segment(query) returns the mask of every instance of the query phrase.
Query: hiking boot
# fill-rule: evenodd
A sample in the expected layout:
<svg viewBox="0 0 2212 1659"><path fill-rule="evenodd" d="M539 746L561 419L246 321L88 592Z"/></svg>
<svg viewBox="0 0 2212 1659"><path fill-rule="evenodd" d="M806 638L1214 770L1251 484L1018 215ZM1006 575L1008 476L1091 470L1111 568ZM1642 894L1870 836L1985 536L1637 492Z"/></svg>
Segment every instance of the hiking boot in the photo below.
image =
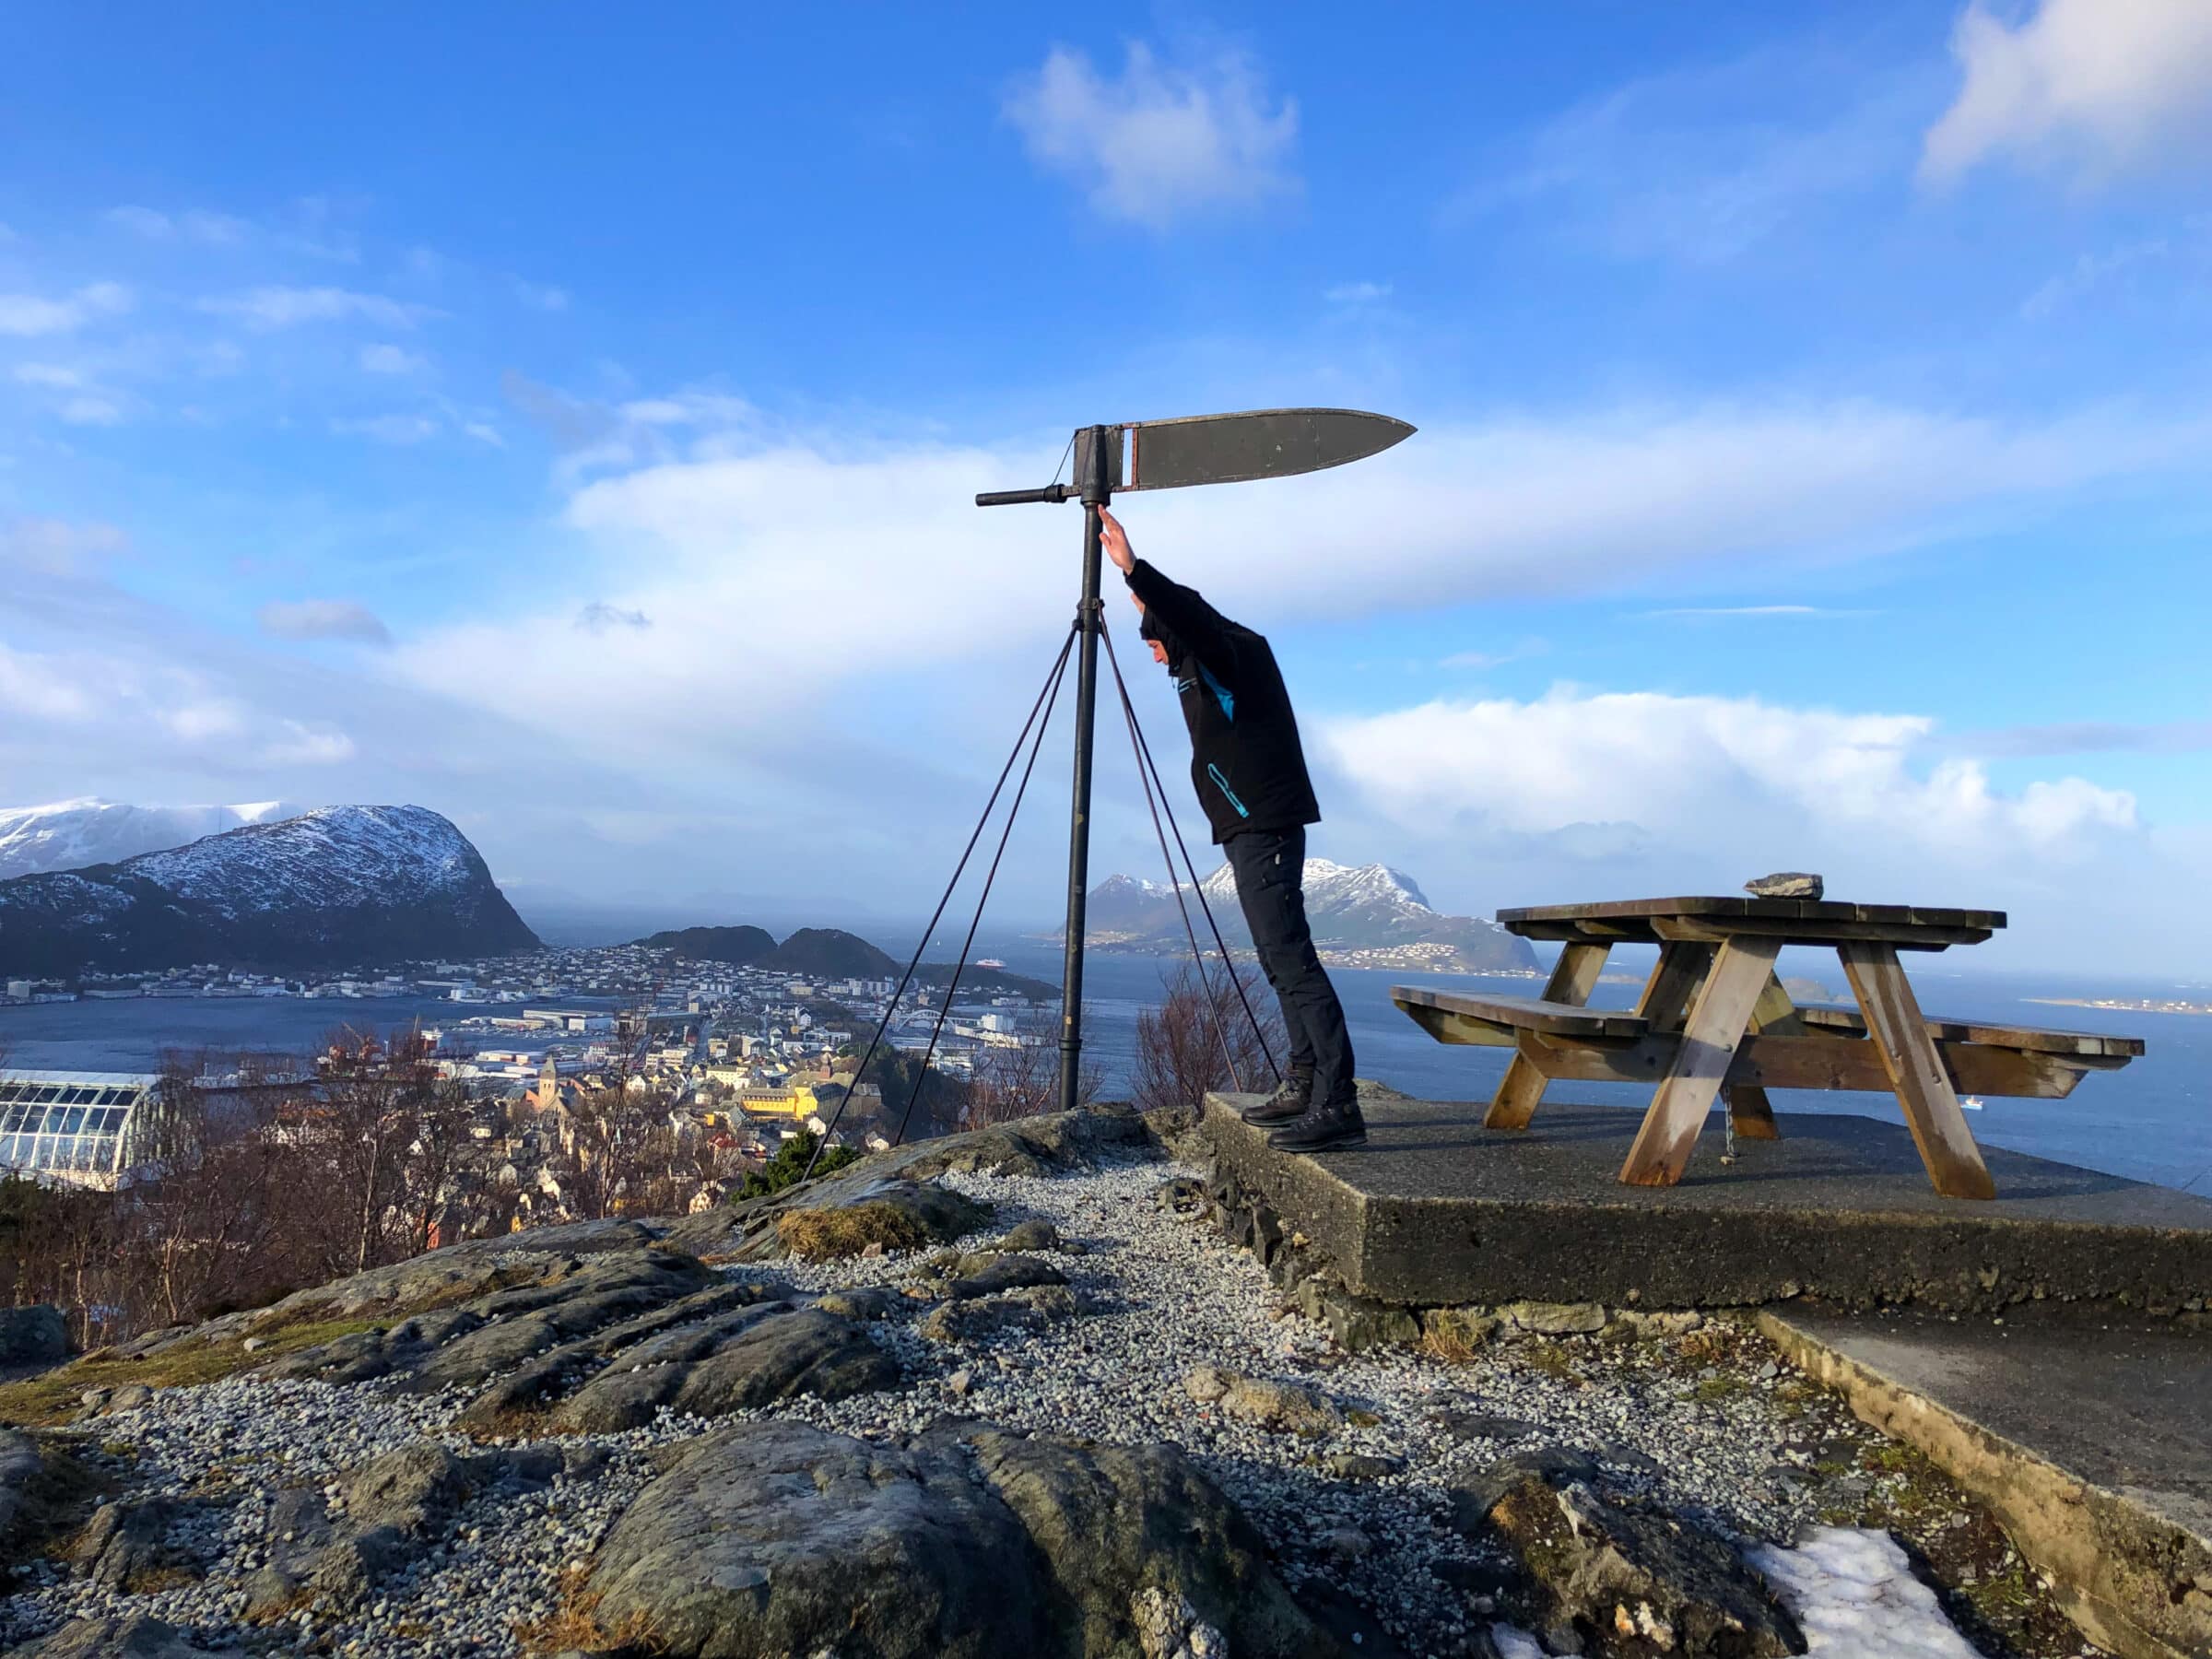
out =
<svg viewBox="0 0 2212 1659"><path fill-rule="evenodd" d="M1291 1124L1270 1132L1267 1138L1270 1147L1292 1153L1314 1153L1359 1147L1367 1144L1364 1120L1355 1099L1347 1095L1340 1100L1315 1104Z"/></svg>
<svg viewBox="0 0 2212 1659"><path fill-rule="evenodd" d="M1275 1091L1257 1103L1242 1109L1240 1115L1246 1124L1271 1128L1291 1123L1305 1113L1311 1105L1315 1074L1312 1066L1294 1064L1281 1080Z"/></svg>

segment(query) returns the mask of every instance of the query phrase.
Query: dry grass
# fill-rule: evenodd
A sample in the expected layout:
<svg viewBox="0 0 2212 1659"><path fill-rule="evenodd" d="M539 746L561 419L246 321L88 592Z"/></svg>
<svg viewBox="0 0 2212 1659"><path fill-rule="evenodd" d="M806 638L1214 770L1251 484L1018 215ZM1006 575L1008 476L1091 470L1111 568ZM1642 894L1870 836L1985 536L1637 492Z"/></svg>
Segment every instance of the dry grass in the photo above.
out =
<svg viewBox="0 0 2212 1659"><path fill-rule="evenodd" d="M89 1389L142 1385L158 1389L213 1382L347 1335L384 1328L389 1321L358 1319L286 1325L253 1353L246 1353L237 1339L219 1343L187 1337L161 1352L138 1359L124 1359L103 1349L41 1375L0 1386L0 1422L18 1426L50 1426L68 1420L78 1410L80 1394Z"/></svg>
<svg viewBox="0 0 2212 1659"><path fill-rule="evenodd" d="M1418 1350L1431 1358L1450 1363L1462 1364L1471 1362L1477 1355L1477 1347L1457 1332L1446 1326L1432 1324L1424 1327Z"/></svg>
<svg viewBox="0 0 2212 1659"><path fill-rule="evenodd" d="M553 1653L572 1650L652 1653L663 1653L666 1647L641 1611L634 1611L610 1629L597 1618L603 1595L584 1587L589 1567L578 1566L564 1570L559 1582L557 1611L544 1618L515 1623L512 1632L527 1652Z"/></svg>
<svg viewBox="0 0 2212 1659"><path fill-rule="evenodd" d="M897 1206L882 1203L867 1203L832 1209L790 1211L776 1218L778 1239L789 1254L804 1261L816 1262L858 1254L872 1244L879 1244L887 1251L913 1248L928 1241L923 1225Z"/></svg>

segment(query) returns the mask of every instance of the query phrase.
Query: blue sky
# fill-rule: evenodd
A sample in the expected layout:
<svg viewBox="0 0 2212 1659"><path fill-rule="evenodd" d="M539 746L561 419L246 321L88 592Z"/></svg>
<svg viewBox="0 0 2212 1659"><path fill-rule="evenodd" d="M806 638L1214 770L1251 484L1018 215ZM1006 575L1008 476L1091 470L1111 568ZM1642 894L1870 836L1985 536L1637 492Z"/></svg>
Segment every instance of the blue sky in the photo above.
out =
<svg viewBox="0 0 2212 1659"><path fill-rule="evenodd" d="M667 8L616 18L523 8L43 8L0 25L0 800L418 800L459 820L517 892L907 914L941 877L1069 614L1074 510L975 512L972 490L1045 481L1075 423L1309 402L1384 409L1422 429L1388 456L1312 479L1130 499L1138 548L1275 640L1299 700L1326 812L1316 852L1401 865L1451 909L1721 886L1778 865L1822 868L1840 895L2010 907L1992 963L2212 970L2173 914L2212 864L2212 674L2206 663L2212 22L2195 0L2050 0L2009 6L1389 8L1349 29L1340 7L1124 11L1087 34L1032 8ZM1010 919L1050 911L1064 782L1055 768L1009 877ZM1098 868L1150 869L1120 758L1104 780ZM1176 751L1167 688L1145 677L1141 709Z"/></svg>

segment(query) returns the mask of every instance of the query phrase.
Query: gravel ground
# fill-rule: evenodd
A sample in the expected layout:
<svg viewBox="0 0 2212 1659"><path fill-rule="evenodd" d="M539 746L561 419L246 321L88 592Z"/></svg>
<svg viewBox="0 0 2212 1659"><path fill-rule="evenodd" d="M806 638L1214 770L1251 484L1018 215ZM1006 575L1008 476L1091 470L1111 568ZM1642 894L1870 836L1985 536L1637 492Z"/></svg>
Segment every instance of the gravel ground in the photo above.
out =
<svg viewBox="0 0 2212 1659"><path fill-rule="evenodd" d="M1685 1401L1699 1375L1665 1345L1502 1344L1454 1364L1393 1348L1344 1357L1319 1328L1287 1312L1258 1265L1205 1224L1159 1208L1154 1195L1178 1165L1136 1160L1067 1178L945 1177L995 1207L992 1235L1031 1216L1052 1221L1078 1251L1051 1253L1086 1304L1085 1315L1041 1333L1012 1333L980 1346L951 1347L924 1339L908 1316L868 1327L900 1360L909 1386L899 1393L789 1404L774 1412L864 1437L913 1433L947 1413L1127 1443L1172 1439L1187 1448L1271 1541L1292 1584L1319 1575L1363 1603L1413 1653L1452 1653L1486 1618L1453 1583L1483 1565L1444 1524L1446 1478L1513 1450L1560 1442L1594 1456L1623 1479L1747 1538L1789 1541L1817 1505L1800 1468L1814 1462L1771 1394L1783 1372L1713 1371L1705 1400ZM149 1406L98 1422L96 1443L133 1496L152 1491L197 1501L184 1525L221 1564L202 1581L147 1595L118 1596L53 1572L0 1603L0 1639L18 1641L80 1615L144 1610L190 1628L203 1644L271 1653L512 1654L529 1651L516 1631L554 1610L561 1570L581 1561L653 1473L652 1451L712 1427L669 1417L631 1434L569 1439L606 1449L604 1460L535 1491L495 1490L467 1504L451 1533L355 1620L251 1628L237 1622L245 1577L264 1558L271 1488L317 1481L425 1434L477 1450L447 1427L465 1397L395 1395L382 1386L240 1381L160 1393ZM1323 1441L1263 1431L1192 1400L1182 1381L1199 1363L1320 1386L1351 1415L1347 1427ZM809 1290L910 1279L919 1259L898 1255L776 1269ZM1532 1431L1512 1439L1456 1439L1427 1416L1445 1406L1527 1420ZM1349 1482L1326 1477L1317 1458L1345 1452L1404 1459L1403 1472Z"/></svg>

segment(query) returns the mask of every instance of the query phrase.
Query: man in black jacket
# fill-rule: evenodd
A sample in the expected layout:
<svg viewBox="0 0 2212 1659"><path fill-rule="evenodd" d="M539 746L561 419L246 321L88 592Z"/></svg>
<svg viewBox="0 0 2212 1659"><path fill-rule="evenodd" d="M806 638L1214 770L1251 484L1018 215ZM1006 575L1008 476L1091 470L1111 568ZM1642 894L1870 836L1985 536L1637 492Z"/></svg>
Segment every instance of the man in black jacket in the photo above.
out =
<svg viewBox="0 0 2212 1659"><path fill-rule="evenodd" d="M1124 576L1143 618L1140 632L1174 679L1193 745L1192 777L1214 833L1232 869L1241 904L1265 974L1278 996L1290 1043L1290 1071L1272 1096L1243 1112L1245 1121L1270 1128L1269 1144L1288 1151L1316 1152L1364 1145L1366 1129L1355 1097L1352 1050L1340 1003L1315 953L1301 893L1306 827L1321 818L1302 756L1294 713L1266 639L1222 617L1194 591L1175 583L1134 555L1123 526L1101 508L1101 546Z"/></svg>

